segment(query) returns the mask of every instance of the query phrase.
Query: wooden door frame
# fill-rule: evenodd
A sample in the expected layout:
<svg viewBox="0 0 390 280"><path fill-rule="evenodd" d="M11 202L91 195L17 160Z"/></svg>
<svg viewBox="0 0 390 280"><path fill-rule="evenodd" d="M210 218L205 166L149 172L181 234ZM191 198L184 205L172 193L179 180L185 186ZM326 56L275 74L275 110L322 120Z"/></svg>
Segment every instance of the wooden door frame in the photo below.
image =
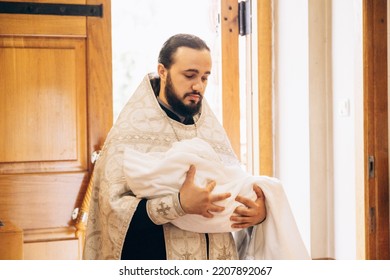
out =
<svg viewBox="0 0 390 280"><path fill-rule="evenodd" d="M90 159L92 152L102 148L106 137L113 124L113 104L112 57L111 30L111 0L88 0L86 4L93 5L103 4L103 18L87 17L87 28L88 32L87 43L87 53L88 67L87 71L88 79L88 139L88 155ZM89 165L89 173L92 174L92 164L90 160Z"/></svg>
<svg viewBox="0 0 390 280"><path fill-rule="evenodd" d="M272 43L272 0L257 0L256 10L251 13L257 13L257 22L252 22L252 26L256 25L257 37L257 53L258 61L252 62L257 64L258 72L256 77L258 81L258 103L253 106L257 106L258 114L257 127L252 128L259 130L259 138L257 142L259 154L254 156L258 156L259 168L253 172L264 175L273 176L274 171L273 160L274 155L273 142L273 83L272 66L273 60ZM222 73L222 105L223 125L231 142L233 149L238 157L240 157L240 97L239 92L240 88L239 57L239 45L238 0L221 0L221 37Z"/></svg>
<svg viewBox="0 0 390 280"><path fill-rule="evenodd" d="M239 41L238 6L238 0L221 0L221 45L222 67L222 122L231 143L233 150L240 159L240 110L239 65Z"/></svg>
<svg viewBox="0 0 390 280"><path fill-rule="evenodd" d="M258 119L259 141L259 168L258 173L262 175L274 176L274 170L273 119L273 34L273 0L257 0L257 44L258 48L257 52L258 62L257 60L258 73L257 77L258 83Z"/></svg>
<svg viewBox="0 0 390 280"><path fill-rule="evenodd" d="M113 88L112 65L112 49L111 0L88 0L86 4L93 5L103 4L103 18L87 17L87 28L88 32L87 41L87 73L88 98L87 102L88 114L88 158L91 158L94 152L99 152L103 147L106 138L113 124ZM88 213L92 191L92 184L91 184L93 169L93 163L91 159L88 164L88 180L89 182L81 192L82 196L80 205L78 205L78 214L74 221L74 225L76 229L76 235L79 240L79 256L82 258L84 247Z"/></svg>
<svg viewBox="0 0 390 280"><path fill-rule="evenodd" d="M387 0L363 0L363 28L364 98L364 146L365 172L365 185L364 189L365 197L365 247L366 259L390 259L389 244L389 184L388 151L388 82L387 69L388 65L387 52L388 48L387 43ZM370 168L369 158L375 159Z"/></svg>

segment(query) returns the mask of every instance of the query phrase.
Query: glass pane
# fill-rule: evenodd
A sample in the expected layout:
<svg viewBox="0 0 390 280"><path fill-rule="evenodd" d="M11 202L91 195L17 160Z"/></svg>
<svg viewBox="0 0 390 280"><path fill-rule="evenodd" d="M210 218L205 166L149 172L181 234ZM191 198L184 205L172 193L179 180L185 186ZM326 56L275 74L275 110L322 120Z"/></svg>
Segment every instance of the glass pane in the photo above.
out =
<svg viewBox="0 0 390 280"><path fill-rule="evenodd" d="M163 43L172 35L179 33L190 33L201 37L210 47L213 60L213 66L206 93L206 98L217 116L222 121L220 68L221 68L220 49L219 14L219 0L114 0L112 4L112 36L113 58L113 87L114 121L129 98L146 74L157 70L157 60L159 51Z"/></svg>

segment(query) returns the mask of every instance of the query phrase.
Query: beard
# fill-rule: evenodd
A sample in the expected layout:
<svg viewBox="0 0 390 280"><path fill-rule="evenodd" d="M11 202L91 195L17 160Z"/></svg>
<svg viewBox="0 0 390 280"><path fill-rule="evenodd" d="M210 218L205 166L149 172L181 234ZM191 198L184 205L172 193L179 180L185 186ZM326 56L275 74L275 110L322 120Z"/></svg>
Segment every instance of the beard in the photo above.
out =
<svg viewBox="0 0 390 280"><path fill-rule="evenodd" d="M180 98L174 89L170 74L168 72L165 88L165 92L166 98L168 103L174 111L184 117L193 116L199 112L202 104L202 95L198 92L194 91L189 93L184 94L183 98ZM192 94L198 94L200 98L198 102L191 101L189 104L185 104L183 101L186 97L191 95Z"/></svg>

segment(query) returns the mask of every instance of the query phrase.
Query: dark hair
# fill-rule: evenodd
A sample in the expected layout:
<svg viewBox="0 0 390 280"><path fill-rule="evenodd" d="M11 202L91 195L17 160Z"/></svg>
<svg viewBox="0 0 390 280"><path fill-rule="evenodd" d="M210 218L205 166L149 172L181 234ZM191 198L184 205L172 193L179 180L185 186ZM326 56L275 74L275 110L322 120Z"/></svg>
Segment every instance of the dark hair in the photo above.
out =
<svg viewBox="0 0 390 280"><path fill-rule="evenodd" d="M169 38L163 45L159 53L158 62L164 65L168 70L173 63L173 56L179 47L186 47L198 50L202 50L207 49L205 50L211 51L207 45L203 40L198 37L194 35L188 34L178 34Z"/></svg>

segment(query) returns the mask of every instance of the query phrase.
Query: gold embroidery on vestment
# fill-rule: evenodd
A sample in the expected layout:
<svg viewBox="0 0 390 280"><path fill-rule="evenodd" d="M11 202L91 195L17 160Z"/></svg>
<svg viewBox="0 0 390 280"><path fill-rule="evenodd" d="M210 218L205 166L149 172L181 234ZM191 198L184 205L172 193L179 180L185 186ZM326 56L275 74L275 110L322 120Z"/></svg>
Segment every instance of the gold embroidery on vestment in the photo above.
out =
<svg viewBox="0 0 390 280"><path fill-rule="evenodd" d="M167 216L168 215L167 211L168 211L172 208L170 207L163 202L160 202L160 208L157 208L156 211L161 215Z"/></svg>
<svg viewBox="0 0 390 280"><path fill-rule="evenodd" d="M225 245L224 245L222 249L222 252L219 253L217 259L220 260L227 260L232 259L232 255L229 251Z"/></svg>

